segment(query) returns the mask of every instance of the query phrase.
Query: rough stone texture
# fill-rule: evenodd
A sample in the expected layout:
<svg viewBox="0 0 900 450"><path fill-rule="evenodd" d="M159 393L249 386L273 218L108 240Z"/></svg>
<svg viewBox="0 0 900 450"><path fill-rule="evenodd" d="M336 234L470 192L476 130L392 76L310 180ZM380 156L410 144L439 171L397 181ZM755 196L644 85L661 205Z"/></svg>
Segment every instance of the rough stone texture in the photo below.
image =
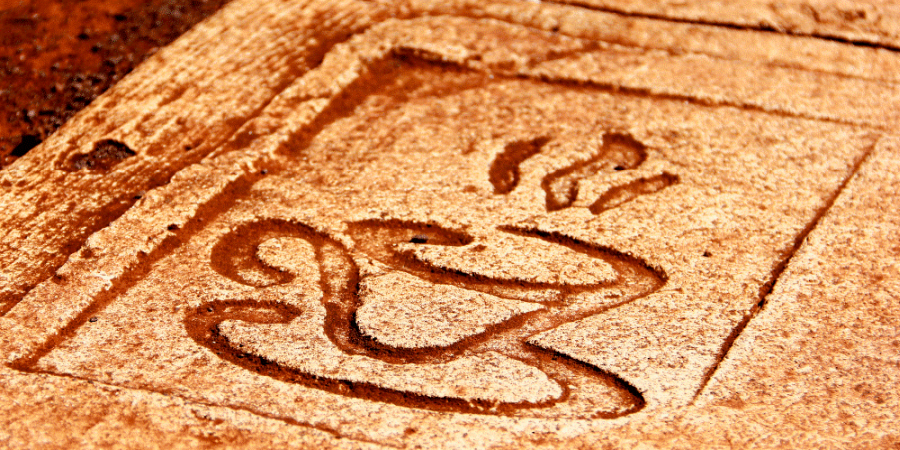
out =
<svg viewBox="0 0 900 450"><path fill-rule="evenodd" d="M897 195L897 89L894 52L805 37L629 16L571 6L522 2L296 3L236 1L152 58L43 144L0 173L4 228L0 281L7 312L0 318L0 354L4 363L1 405L14 413L2 423L7 445L92 445L97 432L111 441L155 446L139 437L165 434L178 447L224 444L309 447L383 446L413 448L829 446L888 447L897 443L897 214L889 206ZM63 409L71 425L66 437L46 428ZM63 397L65 408L41 403Z"/></svg>
<svg viewBox="0 0 900 450"><path fill-rule="evenodd" d="M363 334L370 336L381 343L400 348L445 347L459 342L464 338L485 332L488 326L502 323L519 314L541 309L540 305L521 302L445 284L435 285L418 277L400 271L369 278L360 285L361 306L355 318Z"/></svg>
<svg viewBox="0 0 900 450"><path fill-rule="evenodd" d="M660 18L714 25L724 25L804 36L814 36L850 42L900 48L900 7L892 0L831 0L819 1L797 0L749 0L736 2L724 0L562 0L561 3L578 4L604 11L647 17Z"/></svg>
<svg viewBox="0 0 900 450"><path fill-rule="evenodd" d="M900 421L897 416L900 406L900 278L900 214L892 205L900 192L900 160L896 157L900 144L896 139L885 142L872 154L791 262L762 311L737 342L701 397L697 398L696 407L714 409L723 419L736 414L770 421L769 430L756 437L742 436L740 440L760 446L786 445L791 434L802 438L793 441L804 447L843 445L836 436L851 437L852 446L891 448L900 444Z"/></svg>

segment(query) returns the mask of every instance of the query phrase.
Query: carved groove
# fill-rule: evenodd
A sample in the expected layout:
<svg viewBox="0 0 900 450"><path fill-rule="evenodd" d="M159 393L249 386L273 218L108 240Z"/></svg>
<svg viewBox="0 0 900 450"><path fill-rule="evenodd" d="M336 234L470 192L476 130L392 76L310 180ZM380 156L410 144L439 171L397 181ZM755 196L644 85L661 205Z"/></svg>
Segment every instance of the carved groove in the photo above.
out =
<svg viewBox="0 0 900 450"><path fill-rule="evenodd" d="M586 415L590 417L614 417L635 412L645 404L640 394L623 380L572 358L526 343L529 337L568 322L599 313L600 309L564 302L570 295L610 287L601 285L572 286L497 280L475 274L464 274L431 265L395 248L395 244L412 242L428 245L467 246L474 240L465 233L435 225L394 220L349 223L349 233L357 244L353 251L362 253L390 267L438 284L450 284L515 300L528 291L553 289L559 292L555 301L543 302L547 309L519 315L449 346L410 349L387 346L361 333L354 316L361 303L358 293L360 273L348 250L336 240L305 225L282 220L267 220L241 225L221 239L212 252L213 268L222 275L241 283L257 286L270 284L249 281L241 272L253 271L272 276L272 283L288 284L294 279L252 255L259 244L274 237L288 237L306 240L315 248L316 261L322 275L319 281L325 310L324 332L334 345L347 354L363 356L394 364L437 364L490 351L497 352L541 370L564 388L561 399L541 404L474 402L451 398L435 398L367 384L320 377L276 363L262 355L248 353L233 345L219 331L218 325L227 319L266 324L288 323L303 312L299 308L280 303L239 300L216 301L199 307L184 319L190 337L226 360L267 376L343 395L437 411L522 415L523 410L534 411L568 401L582 402L584 410L591 410L592 399L578 394L580 385L597 383L616 392L618 408L594 410ZM608 262L622 275L617 285L627 286L636 298L658 289L665 282L665 275L633 257L555 233L507 227L499 230L567 247Z"/></svg>
<svg viewBox="0 0 900 450"><path fill-rule="evenodd" d="M577 198L579 180L603 171L614 171L632 169L644 162L647 158L646 147L629 135L620 133L607 133L603 138L603 142L597 154L590 159L576 163L548 174L542 181L541 185L546 194L546 207L548 211L554 211L570 207Z"/></svg>
<svg viewBox="0 0 900 450"><path fill-rule="evenodd" d="M611 189L599 197L588 209L594 214L598 214L606 210L617 207L623 204L631 201L642 195L651 194L658 192L678 182L678 177L668 173L664 173L652 177L639 179L622 186L618 186Z"/></svg>
<svg viewBox="0 0 900 450"><path fill-rule="evenodd" d="M540 152L543 147L550 140L546 137L542 137L526 141L517 141L507 144L503 152L498 155L492 164L489 173L490 180L494 187L495 194L507 194L513 191L519 182L520 174L519 167L524 161Z"/></svg>

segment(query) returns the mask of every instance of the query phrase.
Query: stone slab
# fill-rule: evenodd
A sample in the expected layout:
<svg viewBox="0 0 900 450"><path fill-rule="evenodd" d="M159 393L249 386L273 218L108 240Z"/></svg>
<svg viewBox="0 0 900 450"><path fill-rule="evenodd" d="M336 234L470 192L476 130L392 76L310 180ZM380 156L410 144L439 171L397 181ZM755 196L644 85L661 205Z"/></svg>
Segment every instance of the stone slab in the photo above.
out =
<svg viewBox="0 0 900 450"><path fill-rule="evenodd" d="M827 57L840 49L875 64L896 64L895 54L826 41L611 14L573 6L524 3L304 3L288 9L278 2L237 1L153 58L49 140L2 172L6 233L2 240L4 311L0 321L3 391L8 446L63 442L55 431L22 420L45 424L70 404L73 445L93 446L91 430L109 430L111 440L142 445L129 429L191 445L206 432L214 444L325 447L465 448L699 446L735 442L762 447L893 443L897 382L895 290L897 220L888 200L896 196L896 83L887 75L861 76L850 62ZM685 40L653 42L646 33L655 27ZM758 419L772 416L782 425L760 437ZM768 46L730 58L728 51L763 40ZM207 137L201 151L184 142L194 133ZM809 421L808 415L825 407L827 422ZM808 52L779 54L783 41ZM840 376L816 377L834 367Z"/></svg>

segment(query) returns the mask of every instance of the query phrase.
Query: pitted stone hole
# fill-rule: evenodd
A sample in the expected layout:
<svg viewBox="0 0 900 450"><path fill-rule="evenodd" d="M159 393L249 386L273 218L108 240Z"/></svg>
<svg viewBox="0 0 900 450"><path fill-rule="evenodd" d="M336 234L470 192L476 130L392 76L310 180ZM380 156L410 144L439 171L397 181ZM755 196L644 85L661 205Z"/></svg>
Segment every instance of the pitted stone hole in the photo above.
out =
<svg viewBox="0 0 900 450"><path fill-rule="evenodd" d="M75 171L85 169L96 171L107 171L124 160L137 154L125 144L116 140L108 139L96 142L92 151L86 154L79 154L72 157L69 169Z"/></svg>

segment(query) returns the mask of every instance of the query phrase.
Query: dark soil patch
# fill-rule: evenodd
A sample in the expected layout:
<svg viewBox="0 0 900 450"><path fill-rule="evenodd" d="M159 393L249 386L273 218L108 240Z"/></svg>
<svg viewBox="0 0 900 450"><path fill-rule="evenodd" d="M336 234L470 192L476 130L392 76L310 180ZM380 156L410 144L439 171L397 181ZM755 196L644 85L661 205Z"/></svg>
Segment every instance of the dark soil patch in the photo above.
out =
<svg viewBox="0 0 900 450"><path fill-rule="evenodd" d="M65 122L133 69L142 61L223 6L227 0L0 0L0 87L0 168L7 166L43 141Z"/></svg>

